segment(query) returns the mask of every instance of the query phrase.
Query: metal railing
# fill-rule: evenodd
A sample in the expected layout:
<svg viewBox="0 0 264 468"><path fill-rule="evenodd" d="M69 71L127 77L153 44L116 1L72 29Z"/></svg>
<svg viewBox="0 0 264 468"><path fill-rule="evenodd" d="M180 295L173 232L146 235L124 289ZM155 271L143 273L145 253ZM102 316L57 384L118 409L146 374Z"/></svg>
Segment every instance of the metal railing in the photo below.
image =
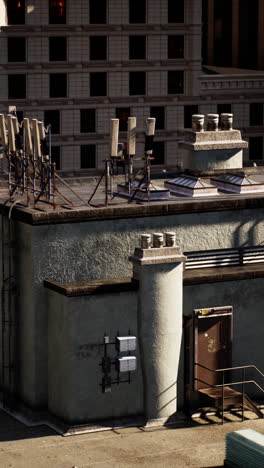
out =
<svg viewBox="0 0 264 468"><path fill-rule="evenodd" d="M250 365L233 367L218 369L212 369L208 367L198 363L194 363L194 366L197 366L211 372L218 373L222 373L222 384L211 384L196 377L194 377L194 381L197 381L205 384L210 388L222 388L222 425L224 422L224 400L231 397L224 395L224 388L231 386L242 385L242 419L244 422L244 410L245 388L245 384L253 384L260 389L263 394L264 392L264 388L260 385L254 380L246 380L246 369L254 369L260 376L264 378L264 374L254 365ZM242 380L233 382L225 382L225 372L235 371L236 370L242 370Z"/></svg>

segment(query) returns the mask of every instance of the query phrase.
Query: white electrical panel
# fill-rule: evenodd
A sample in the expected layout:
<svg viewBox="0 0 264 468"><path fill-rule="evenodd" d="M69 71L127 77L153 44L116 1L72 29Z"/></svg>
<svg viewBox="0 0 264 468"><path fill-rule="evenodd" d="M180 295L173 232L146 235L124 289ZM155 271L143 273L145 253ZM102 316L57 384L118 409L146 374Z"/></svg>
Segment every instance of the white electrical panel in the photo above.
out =
<svg viewBox="0 0 264 468"><path fill-rule="evenodd" d="M117 337L116 340L117 348L119 352L125 352L132 351L136 350L136 337L134 336L126 336L122 337Z"/></svg>
<svg viewBox="0 0 264 468"><path fill-rule="evenodd" d="M136 357L134 356L122 356L124 357L119 357L117 358L118 368L119 372L132 372L136 370Z"/></svg>

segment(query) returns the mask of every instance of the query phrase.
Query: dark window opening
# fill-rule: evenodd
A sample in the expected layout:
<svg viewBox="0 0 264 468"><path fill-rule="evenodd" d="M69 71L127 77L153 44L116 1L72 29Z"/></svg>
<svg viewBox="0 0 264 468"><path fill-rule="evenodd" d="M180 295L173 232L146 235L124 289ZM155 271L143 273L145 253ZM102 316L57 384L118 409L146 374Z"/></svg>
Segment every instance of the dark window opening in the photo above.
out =
<svg viewBox="0 0 264 468"><path fill-rule="evenodd" d="M52 61L66 61L67 59L67 38L65 37L59 37L55 36L53 37L49 37L49 60Z"/></svg>
<svg viewBox="0 0 264 468"><path fill-rule="evenodd" d="M94 133L96 130L96 110L94 109L81 109L80 112L80 132L83 133Z"/></svg>
<svg viewBox="0 0 264 468"><path fill-rule="evenodd" d="M261 137L250 137L249 140L249 159L252 160L259 160L263 159L263 138Z"/></svg>
<svg viewBox="0 0 264 468"><path fill-rule="evenodd" d="M169 35L168 38L168 59L180 59L184 58L184 36L182 35Z"/></svg>
<svg viewBox="0 0 264 468"><path fill-rule="evenodd" d="M8 62L25 62L26 58L26 39L23 37L9 37L8 40Z"/></svg>
<svg viewBox="0 0 264 468"><path fill-rule="evenodd" d="M187 105L185 106L184 107L184 128L192 128L192 115L197 114L199 113L198 106L199 105Z"/></svg>
<svg viewBox="0 0 264 468"><path fill-rule="evenodd" d="M80 150L80 163L81 169L89 169L96 168L96 145L94 144L89 144L87 145L81 145Z"/></svg>
<svg viewBox="0 0 264 468"><path fill-rule="evenodd" d="M90 5L89 3L90 8L89 10L90 20L90 24L106 24L107 20L107 5L106 0L90 0Z"/></svg>
<svg viewBox="0 0 264 468"><path fill-rule="evenodd" d="M116 118L120 119L119 120L119 130L122 131L127 131L128 127L128 117L130 117L130 108L116 108Z"/></svg>
<svg viewBox="0 0 264 468"><path fill-rule="evenodd" d="M26 97L26 75L22 74L15 74L13 75L8 75L8 99L25 99Z"/></svg>
<svg viewBox="0 0 264 468"><path fill-rule="evenodd" d="M202 63L207 65L208 61L208 0L202 0Z"/></svg>
<svg viewBox="0 0 264 468"><path fill-rule="evenodd" d="M146 58L146 36L130 36L129 39L129 59L131 60L144 59Z"/></svg>
<svg viewBox="0 0 264 468"><path fill-rule="evenodd" d="M232 105L228 103L222 103L217 105L217 112L219 115L219 116L223 113L231 113L232 111Z"/></svg>
<svg viewBox="0 0 264 468"><path fill-rule="evenodd" d="M253 126L259 126L263 125L263 103L251 103L250 106L250 125Z"/></svg>
<svg viewBox="0 0 264 468"><path fill-rule="evenodd" d="M229 0L217 0L214 5L214 66L232 66L232 47L229 45L232 44L232 2Z"/></svg>
<svg viewBox="0 0 264 468"><path fill-rule="evenodd" d="M155 142L154 140L153 147L153 157L152 164L155 165L163 165L165 161L165 144L163 141L159 141Z"/></svg>
<svg viewBox="0 0 264 468"><path fill-rule="evenodd" d="M130 72L129 75L129 94L132 95L145 95L146 93L146 73L144 72Z"/></svg>
<svg viewBox="0 0 264 468"><path fill-rule="evenodd" d="M53 73L51 74L50 75L50 98L63 97L67 97L67 74L65 73Z"/></svg>
<svg viewBox="0 0 264 468"><path fill-rule="evenodd" d="M51 133L54 134L59 134L60 132L60 111L58 110L45 110L44 113L44 124L46 128L49 125L51 125Z"/></svg>
<svg viewBox="0 0 264 468"><path fill-rule="evenodd" d="M8 24L11 25L21 24L25 24L25 0L8 0L7 3L7 10Z"/></svg>
<svg viewBox="0 0 264 468"><path fill-rule="evenodd" d="M20 125L23 120L24 116L24 115L23 111L16 111L16 115L19 123Z"/></svg>
<svg viewBox="0 0 264 468"><path fill-rule="evenodd" d="M168 94L183 94L184 92L184 72L182 71L168 71Z"/></svg>
<svg viewBox="0 0 264 468"><path fill-rule="evenodd" d="M156 106L150 108L150 117L152 117L156 118L156 127L155 125L156 130L160 130L165 128L165 108L162 106Z"/></svg>
<svg viewBox="0 0 264 468"><path fill-rule="evenodd" d="M129 0L129 23L146 23L146 0Z"/></svg>
<svg viewBox="0 0 264 468"><path fill-rule="evenodd" d="M258 33L259 35L258 26L258 1L244 0L240 1L239 18L239 55L238 64L240 68L249 69L258 69ZM262 2L264 0L258 0Z"/></svg>
<svg viewBox="0 0 264 468"><path fill-rule="evenodd" d="M168 0L168 23L184 23L184 0Z"/></svg>
<svg viewBox="0 0 264 468"><path fill-rule="evenodd" d="M90 96L106 96L107 94L107 73L105 72L93 72L91 73L90 74Z"/></svg>
<svg viewBox="0 0 264 468"><path fill-rule="evenodd" d="M51 162L56 164L56 169L59 170L61 169L61 154L60 147L58 146L52 146L51 149Z"/></svg>
<svg viewBox="0 0 264 468"><path fill-rule="evenodd" d="M49 23L52 24L66 24L66 0L49 0Z"/></svg>
<svg viewBox="0 0 264 468"><path fill-rule="evenodd" d="M90 36L90 60L106 60L107 58L107 37L105 36Z"/></svg>

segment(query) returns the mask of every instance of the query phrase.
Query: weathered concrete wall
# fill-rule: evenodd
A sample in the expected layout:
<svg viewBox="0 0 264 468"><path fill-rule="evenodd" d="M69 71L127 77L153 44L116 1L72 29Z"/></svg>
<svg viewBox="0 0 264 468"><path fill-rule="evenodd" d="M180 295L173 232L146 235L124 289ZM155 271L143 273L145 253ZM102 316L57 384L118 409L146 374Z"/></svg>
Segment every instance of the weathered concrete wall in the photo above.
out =
<svg viewBox="0 0 264 468"><path fill-rule="evenodd" d="M95 296L86 296L70 298L59 294L53 291L48 291L49 300L48 341L48 404L50 412L69 423L78 423L109 418L122 417L143 414L143 392L140 359L137 360L138 367L136 371L131 374L131 384L112 385L112 393L103 393L101 384L103 375L102 365L102 358L104 354L104 334L110 337L110 341L114 341L117 335L126 336L129 332L137 337L137 292L124 292L120 294L111 294ZM118 355L114 345L108 345L107 349L112 359ZM111 375L114 380L117 374L113 365ZM127 380L127 373L120 374L120 379ZM139 358L138 348L133 354Z"/></svg>
<svg viewBox="0 0 264 468"><path fill-rule="evenodd" d="M190 150L182 149L183 165L183 169L201 170L199 171L208 170L231 169L237 169L242 168L243 164L243 150L234 149L218 150L212 150L194 151Z"/></svg>
<svg viewBox="0 0 264 468"><path fill-rule="evenodd" d="M256 279L207 284L184 287L184 314L191 314L194 308L202 308L232 305L234 309L233 315L234 325L233 343L232 366L255 365L263 372L264 371L263 338L264 323L263 312L263 304L264 278ZM251 385L246 388L250 395L257 396L263 399L263 395L255 386ZM263 388L263 379L255 372L248 371L246 377L251 377L259 383ZM238 371L232 375L239 381L243 375ZM181 373L182 377L181 382L183 382L183 370ZM183 358L181 364L183 368Z"/></svg>
<svg viewBox="0 0 264 468"><path fill-rule="evenodd" d="M18 276L21 292L19 312L22 322L22 345L21 364L22 396L30 405L41 406L47 404L47 301L43 280L70 281L114 278L132 275L132 266L128 260L128 256L134 249L138 243L141 233L160 231L175 231L177 242L185 251L238 247L248 245L257 245L263 242L264 234L263 209L252 209L175 215L124 219L53 225L34 226L18 223L17 235L21 244L20 254L18 258Z"/></svg>

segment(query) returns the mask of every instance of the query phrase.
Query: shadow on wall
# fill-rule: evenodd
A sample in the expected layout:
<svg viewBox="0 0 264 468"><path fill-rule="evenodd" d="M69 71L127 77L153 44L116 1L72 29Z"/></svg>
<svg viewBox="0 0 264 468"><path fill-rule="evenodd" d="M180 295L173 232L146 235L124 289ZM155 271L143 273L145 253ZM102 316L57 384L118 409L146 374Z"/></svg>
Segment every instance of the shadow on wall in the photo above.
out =
<svg viewBox="0 0 264 468"><path fill-rule="evenodd" d="M233 237L233 243L234 247L239 246L239 247L254 246L259 246L264 245L264 233L263 235L263 239L259 239L258 236L258 232L260 232L260 226L263 221L262 219L252 222L251 226L250 227L249 223L242 223L234 230ZM245 236L245 230L247 233L246 239ZM248 224L248 229L246 229L247 224Z"/></svg>

